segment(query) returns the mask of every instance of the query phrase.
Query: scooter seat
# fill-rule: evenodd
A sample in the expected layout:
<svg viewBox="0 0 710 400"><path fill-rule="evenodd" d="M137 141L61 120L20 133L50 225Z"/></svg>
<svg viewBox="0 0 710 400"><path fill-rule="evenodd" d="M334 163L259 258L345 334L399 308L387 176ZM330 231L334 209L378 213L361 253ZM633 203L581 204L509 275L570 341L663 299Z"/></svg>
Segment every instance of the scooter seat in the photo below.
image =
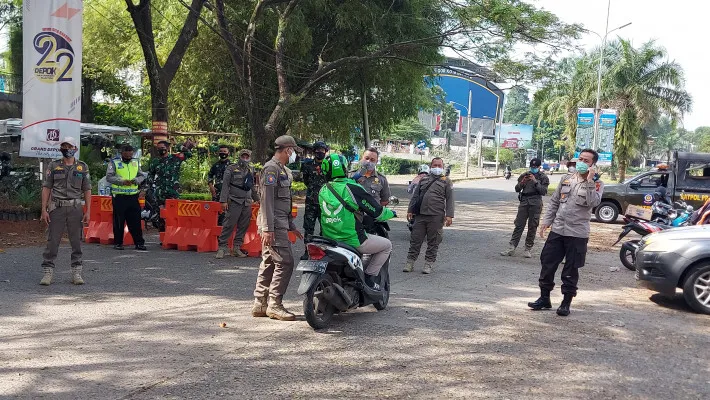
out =
<svg viewBox="0 0 710 400"><path fill-rule="evenodd" d="M362 253L355 248L347 244L342 242L338 242L337 244L339 248L340 247L343 248L352 252L362 259L363 255Z"/></svg>
<svg viewBox="0 0 710 400"><path fill-rule="evenodd" d="M356 254L362 259L363 256L362 253L355 248L345 243L336 241L325 237L319 236L313 236L311 239L312 242L317 242L324 243L328 244L332 246L337 246L348 250Z"/></svg>

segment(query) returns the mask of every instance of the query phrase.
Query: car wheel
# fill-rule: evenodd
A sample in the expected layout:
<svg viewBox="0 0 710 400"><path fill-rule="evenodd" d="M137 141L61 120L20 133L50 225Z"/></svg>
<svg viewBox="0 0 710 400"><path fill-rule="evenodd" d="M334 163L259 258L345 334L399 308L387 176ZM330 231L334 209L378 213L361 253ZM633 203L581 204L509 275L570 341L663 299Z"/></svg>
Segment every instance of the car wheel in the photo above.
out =
<svg viewBox="0 0 710 400"><path fill-rule="evenodd" d="M687 276L683 285L683 292L686 302L697 312L706 314L710 314L710 264L706 264L698 267Z"/></svg>
<svg viewBox="0 0 710 400"><path fill-rule="evenodd" d="M595 215L598 221L605 223L612 223L616 221L619 215L620 211L617 205L609 201L605 201L600 204L596 209Z"/></svg>

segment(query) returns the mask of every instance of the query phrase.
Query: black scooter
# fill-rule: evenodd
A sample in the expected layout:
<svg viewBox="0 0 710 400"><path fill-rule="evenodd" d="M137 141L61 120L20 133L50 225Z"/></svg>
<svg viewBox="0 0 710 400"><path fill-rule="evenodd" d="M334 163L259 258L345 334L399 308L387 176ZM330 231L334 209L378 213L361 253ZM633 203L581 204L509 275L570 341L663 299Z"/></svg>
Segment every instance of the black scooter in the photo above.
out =
<svg viewBox="0 0 710 400"><path fill-rule="evenodd" d="M301 280L297 293L305 296L303 303L304 314L309 325L315 329L325 329L329 326L333 316L337 312L343 312L360 307L372 305L378 310L383 310L387 307L390 293L389 258L382 267L378 276L373 278L367 277L364 272L367 267L367 260L363 261L363 254L351 246L324 237L314 236L307 246L309 259L300 262L295 270L302 272Z"/></svg>
<svg viewBox="0 0 710 400"><path fill-rule="evenodd" d="M157 198L156 199L154 188L150 187L146 192L144 209L141 213L141 218L146 222L146 226L149 223L161 232L165 230L165 221L160 216L160 205Z"/></svg>

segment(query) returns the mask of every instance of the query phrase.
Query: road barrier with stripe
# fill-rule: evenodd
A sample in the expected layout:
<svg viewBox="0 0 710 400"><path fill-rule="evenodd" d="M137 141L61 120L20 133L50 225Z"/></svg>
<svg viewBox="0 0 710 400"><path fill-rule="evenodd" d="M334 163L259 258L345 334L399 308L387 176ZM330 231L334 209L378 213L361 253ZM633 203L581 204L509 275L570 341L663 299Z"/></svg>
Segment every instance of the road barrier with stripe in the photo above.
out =
<svg viewBox="0 0 710 400"><path fill-rule="evenodd" d="M173 199L167 199L164 207L161 211L161 216L165 221L165 231L160 234L163 249L176 249L182 251L195 250L199 252L210 252L217 251L218 247L217 239L221 231L221 227L217 225L218 215L221 210L221 206L218 202L206 201L193 201Z"/></svg>
<svg viewBox="0 0 710 400"><path fill-rule="evenodd" d="M257 217L260 206L256 203L252 205L252 210L250 224L246 234L244 240L241 250L247 253L251 257L260 257L262 248L260 235L257 232ZM233 244L235 233L232 233L228 245L233 252ZM296 240L296 236L292 233L289 233L289 240L294 244ZM297 216L297 209L294 205L292 208L292 214L294 218Z"/></svg>
<svg viewBox="0 0 710 400"><path fill-rule="evenodd" d="M114 243L113 226L113 209L111 196L101 196L95 195L91 197L90 218L88 226L84 228L84 237L86 243L98 243L106 245L110 245ZM123 245L133 245L134 241L126 226L124 226L124 234ZM143 199L139 200L142 208L144 203ZM142 228L145 229L144 221L141 221Z"/></svg>

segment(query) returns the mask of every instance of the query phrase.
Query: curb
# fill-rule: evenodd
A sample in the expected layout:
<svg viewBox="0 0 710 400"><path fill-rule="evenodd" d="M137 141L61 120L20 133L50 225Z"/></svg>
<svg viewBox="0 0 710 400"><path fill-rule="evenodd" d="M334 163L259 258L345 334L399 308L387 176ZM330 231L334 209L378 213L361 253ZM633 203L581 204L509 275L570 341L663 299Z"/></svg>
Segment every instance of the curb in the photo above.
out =
<svg viewBox="0 0 710 400"><path fill-rule="evenodd" d="M450 179L453 183L459 182L470 181L479 180L502 178L502 175L497 175L495 176L476 177L462 178L454 178Z"/></svg>

